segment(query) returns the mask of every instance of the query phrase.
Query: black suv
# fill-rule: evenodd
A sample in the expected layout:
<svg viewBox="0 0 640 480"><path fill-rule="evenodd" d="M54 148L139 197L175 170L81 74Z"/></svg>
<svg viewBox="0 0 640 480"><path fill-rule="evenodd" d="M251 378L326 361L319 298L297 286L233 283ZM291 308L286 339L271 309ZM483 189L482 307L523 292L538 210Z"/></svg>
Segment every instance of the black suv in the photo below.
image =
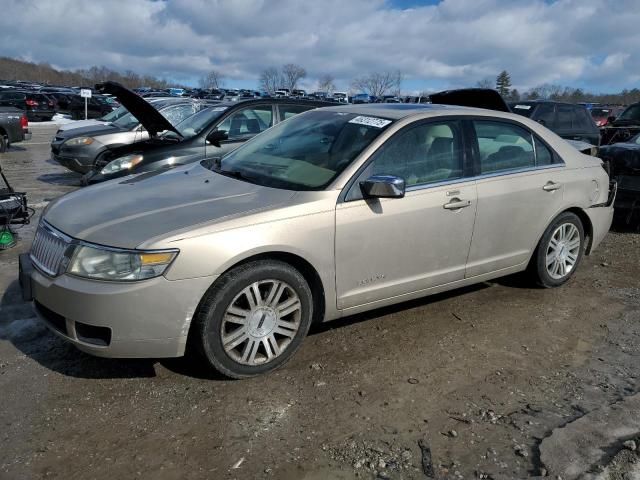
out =
<svg viewBox="0 0 640 480"><path fill-rule="evenodd" d="M26 112L28 120L39 120L50 121L55 113L55 106L54 101L43 94L30 91L18 90L6 90L0 92L0 106L10 106L18 108Z"/></svg>
<svg viewBox="0 0 640 480"><path fill-rule="evenodd" d="M577 140L589 143L596 146L600 146L600 132L592 117L584 106L566 103L543 100L538 100L534 101L515 102L510 104L511 111L539 122L563 138L571 140Z"/></svg>

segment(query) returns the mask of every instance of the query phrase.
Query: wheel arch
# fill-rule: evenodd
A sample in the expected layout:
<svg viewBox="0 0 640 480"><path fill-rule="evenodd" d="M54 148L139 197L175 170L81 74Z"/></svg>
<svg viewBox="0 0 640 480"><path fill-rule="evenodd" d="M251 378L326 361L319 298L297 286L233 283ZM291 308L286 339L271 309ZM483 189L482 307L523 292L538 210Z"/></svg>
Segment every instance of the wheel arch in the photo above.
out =
<svg viewBox="0 0 640 480"><path fill-rule="evenodd" d="M535 246L531 252L527 265L531 265L534 260L537 249L547 229L556 219L560 215L566 212L574 213L579 218L582 223L585 237L586 246L584 251L586 256L590 254L593 237L593 226L591 220L583 208L576 206L565 208L555 213L546 224L543 230L539 234Z"/></svg>
<svg viewBox="0 0 640 480"><path fill-rule="evenodd" d="M288 264L300 272L308 283L313 294L314 312L312 320L312 324L319 323L323 321L326 309L326 294L325 287L317 270L309 261L301 256L291 252L283 251L268 251L253 254L234 262L223 271L207 290L197 306L198 310L210 291L226 273L245 264L261 260L276 260Z"/></svg>

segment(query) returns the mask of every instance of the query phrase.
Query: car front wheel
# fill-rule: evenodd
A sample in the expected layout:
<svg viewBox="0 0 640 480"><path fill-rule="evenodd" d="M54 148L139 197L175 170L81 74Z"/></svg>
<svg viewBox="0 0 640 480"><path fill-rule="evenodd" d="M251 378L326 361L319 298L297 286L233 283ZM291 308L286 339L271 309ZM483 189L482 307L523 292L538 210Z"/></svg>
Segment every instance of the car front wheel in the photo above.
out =
<svg viewBox="0 0 640 480"><path fill-rule="evenodd" d="M266 373L282 365L289 360L301 344L309 329L313 313L313 302L311 290L301 273L286 263L273 260L261 260L243 265L224 274L208 292L195 315L189 345L216 370L230 378L244 378Z"/></svg>
<svg viewBox="0 0 640 480"><path fill-rule="evenodd" d="M531 266L532 273L537 283L541 286L548 288L559 286L565 283L573 275L583 257L585 240L583 226L579 217L571 212L564 212L557 217L545 231L535 252Z"/></svg>

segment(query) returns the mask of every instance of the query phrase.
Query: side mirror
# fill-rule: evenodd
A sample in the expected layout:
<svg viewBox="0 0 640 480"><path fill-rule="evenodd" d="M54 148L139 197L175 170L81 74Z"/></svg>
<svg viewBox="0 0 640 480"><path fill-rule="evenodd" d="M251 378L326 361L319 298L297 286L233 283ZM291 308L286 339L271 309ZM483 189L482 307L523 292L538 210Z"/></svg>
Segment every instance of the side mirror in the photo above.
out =
<svg viewBox="0 0 640 480"><path fill-rule="evenodd" d="M218 130L213 130L207 135L206 140L207 141L213 145L219 148L221 147L221 146L220 142L228 139L228 135L226 132Z"/></svg>
<svg viewBox="0 0 640 480"><path fill-rule="evenodd" d="M540 125L546 126L546 121L542 119L538 120L538 123L542 124Z"/></svg>
<svg viewBox="0 0 640 480"><path fill-rule="evenodd" d="M361 190L365 198L402 198L405 194L405 180L399 177L388 175L375 175L370 177L366 180L360 183Z"/></svg>
<svg viewBox="0 0 640 480"><path fill-rule="evenodd" d="M610 116L608 117L607 118L607 123L613 123L616 119L616 117L614 116Z"/></svg>

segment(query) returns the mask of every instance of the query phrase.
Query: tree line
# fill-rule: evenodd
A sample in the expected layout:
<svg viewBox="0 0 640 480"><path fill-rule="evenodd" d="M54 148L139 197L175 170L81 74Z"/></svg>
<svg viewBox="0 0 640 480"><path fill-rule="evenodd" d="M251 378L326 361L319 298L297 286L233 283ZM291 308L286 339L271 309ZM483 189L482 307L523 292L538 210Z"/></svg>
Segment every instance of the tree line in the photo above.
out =
<svg viewBox="0 0 640 480"><path fill-rule="evenodd" d="M147 75L140 75L130 70L119 72L103 66L93 66L87 69L72 70L59 70L44 62L36 63L5 57L0 57L0 80L11 81L18 80L50 85L85 86L92 86L97 83L107 81L116 81L129 88L134 88L142 86L147 86L153 88L165 88L170 85L166 80Z"/></svg>
<svg viewBox="0 0 640 480"><path fill-rule="evenodd" d="M145 86L153 88L166 88L172 84L166 80L148 75L141 75L131 70L120 72L101 66L93 66L87 69L69 70L59 70L44 62L36 63L0 56L0 79L10 81L21 80L53 85L92 86L97 83L109 80L118 82L129 88ZM522 92L512 87L511 75L504 69L495 79L486 78L476 83L476 87L496 89L507 101L546 99L575 103L582 102L594 102L626 105L640 101L640 88L626 89L616 93L596 93L577 88L552 84L543 84ZM350 88L352 92L360 92L379 97L388 94L400 96L404 77L401 71L379 71L361 75L351 81ZM259 79L259 88L271 94L282 88L293 90L297 88L301 80L307 78L307 70L299 65L290 63L279 67L268 67L261 72ZM225 77L220 70L211 70L200 79L200 87L205 88L223 88ZM335 79L331 74L324 74L316 79L317 90L330 93L336 90Z"/></svg>
<svg viewBox="0 0 640 480"><path fill-rule="evenodd" d="M521 93L516 88L512 89L511 76L505 69L499 73L494 82L490 77L477 82L476 86L482 88L493 88L499 92L507 101L519 101L545 99L572 103L587 102L606 104L611 104L628 105L632 103L640 102L640 89L636 88L630 89L625 89L616 93L597 93L586 91L583 89L546 83L532 88Z"/></svg>

